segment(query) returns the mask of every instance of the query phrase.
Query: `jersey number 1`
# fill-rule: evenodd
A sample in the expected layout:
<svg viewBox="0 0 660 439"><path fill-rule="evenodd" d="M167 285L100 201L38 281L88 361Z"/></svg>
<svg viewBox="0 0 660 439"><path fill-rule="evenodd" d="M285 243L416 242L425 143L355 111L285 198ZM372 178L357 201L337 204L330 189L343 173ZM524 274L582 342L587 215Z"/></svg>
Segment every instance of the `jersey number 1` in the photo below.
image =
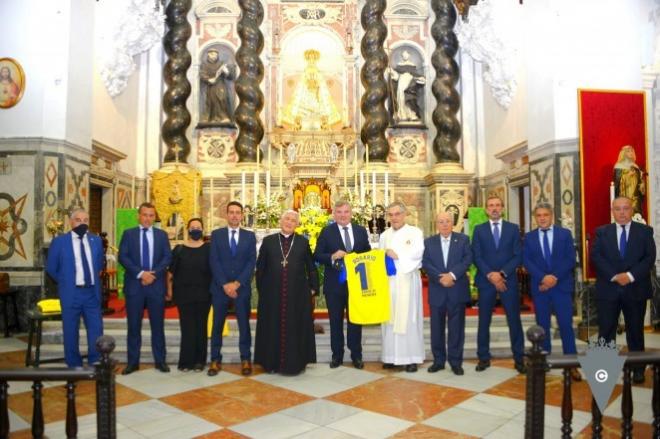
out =
<svg viewBox="0 0 660 439"><path fill-rule="evenodd" d="M361 288L363 291L368 289L368 282L366 270L366 264L363 262L355 266L355 273L359 273L360 277Z"/></svg>

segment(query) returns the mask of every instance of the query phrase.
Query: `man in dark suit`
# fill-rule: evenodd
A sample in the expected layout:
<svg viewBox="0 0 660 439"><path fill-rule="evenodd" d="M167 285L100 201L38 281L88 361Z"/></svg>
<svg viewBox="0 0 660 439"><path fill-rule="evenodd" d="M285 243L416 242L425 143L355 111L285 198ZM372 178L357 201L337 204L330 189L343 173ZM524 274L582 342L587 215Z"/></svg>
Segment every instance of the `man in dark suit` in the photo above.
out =
<svg viewBox="0 0 660 439"><path fill-rule="evenodd" d="M633 201L626 197L618 197L613 200L611 210L615 223L604 225L596 229L596 236L591 255L591 260L596 272L596 287L599 335L608 342L615 340L619 314L623 311L626 329L626 338L629 351L644 351L644 322L647 300L651 298L651 270L656 258L656 248L651 227L632 221L633 209ZM644 382L644 367L634 369L633 380L637 384Z"/></svg>
<svg viewBox="0 0 660 439"><path fill-rule="evenodd" d="M340 264L343 257L349 253L363 253L371 250L366 229L358 224L351 223L351 205L345 201L340 201L334 204L333 217L336 223L326 226L320 233L314 253L315 260L325 266L323 291L325 295L327 304L330 324L332 359L330 363L330 368L335 368L343 364L344 348L344 338L343 327L344 315L346 311L347 323L347 345L351 353L352 362L355 368L359 369L363 368L361 337L362 326L351 323L349 319L347 283L339 283Z"/></svg>
<svg viewBox="0 0 660 439"><path fill-rule="evenodd" d="M431 373L443 370L447 359L454 374L463 376L464 372L462 367L464 343L465 339L465 312L466 304L470 301L469 282L467 271L473 260L468 237L461 233L453 232L453 215L447 212L441 212L437 215L436 224L438 234L425 240L422 267L427 273L429 285L428 300L430 305L431 329L431 347L434 359L433 363L427 370ZM448 318L448 338L445 346L445 318Z"/></svg>
<svg viewBox="0 0 660 439"><path fill-rule="evenodd" d="M213 309L213 323L211 339L211 364L207 372L208 376L215 376L221 369L222 357L221 353L222 343L222 333L229 305L233 300L239 331L239 347L241 362L241 373L246 376L252 374L251 353L251 337L249 321L251 309L251 280L254 273L256 261L256 238L253 232L240 228L243 215L243 206L238 201L231 201L227 206L227 215L228 227L219 228L211 233L210 265L213 277L211 285L211 290Z"/></svg>
<svg viewBox="0 0 660 439"><path fill-rule="evenodd" d="M166 289L166 273L171 261L171 251L167 233L153 227L156 216L156 210L153 204L146 202L141 204L138 210L139 227L124 230L119 247L119 261L125 269L124 284L128 328L127 341L127 365L121 373L127 375L139 369L141 345L141 328L144 309L148 310L151 333L152 352L156 369L162 372L171 371L166 363L166 351L164 329L164 312Z"/></svg>
<svg viewBox="0 0 660 439"><path fill-rule="evenodd" d="M498 292L505 311L508 325L511 345L516 370L520 373L526 373L526 368L523 361L524 338L520 316L520 304L516 271L521 262L521 244L518 226L502 219L503 201L497 196L490 196L486 201L486 212L490 220L475 227L472 241L473 257L477 270L475 282L479 291L479 299L478 347L477 352L479 360L475 371L483 371L490 367L490 356L489 346L490 338L489 329Z"/></svg>
<svg viewBox="0 0 660 439"><path fill-rule="evenodd" d="M46 271L57 283L61 306L65 361L68 367L83 367L82 359L79 349L79 328L80 316L83 316L87 334L88 348L88 361L91 365L99 360L100 355L95 346L96 339L101 336L103 331L101 304L101 288L100 273L103 268L104 255L102 242L99 237L88 232L89 216L85 210L79 208L73 210L70 215L71 232L57 237L52 241L49 250Z"/></svg>
<svg viewBox="0 0 660 439"><path fill-rule="evenodd" d="M574 272L576 260L576 253L571 232L567 229L553 225L554 210L549 203L539 203L534 210L534 215L538 228L526 234L523 249L523 264L530 276L531 291L534 303L537 324L544 329L546 335L543 346L544 350L551 354L551 314L555 313L562 341L563 354L576 354L576 347L572 316L573 312ZM574 381L581 381L581 376L577 369L573 368L570 373Z"/></svg>

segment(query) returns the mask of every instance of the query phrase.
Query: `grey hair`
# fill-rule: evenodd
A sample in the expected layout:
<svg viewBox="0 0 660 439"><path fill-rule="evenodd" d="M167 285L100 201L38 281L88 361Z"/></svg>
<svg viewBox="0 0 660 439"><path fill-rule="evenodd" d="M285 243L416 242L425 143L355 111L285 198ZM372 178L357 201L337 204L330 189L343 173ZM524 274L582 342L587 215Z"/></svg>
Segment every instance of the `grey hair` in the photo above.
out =
<svg viewBox="0 0 660 439"><path fill-rule="evenodd" d="M294 214L297 220L299 221L300 217L299 212L296 211L292 209L288 209L284 211L280 217L280 220L284 218L286 215L290 214Z"/></svg>
<svg viewBox="0 0 660 439"><path fill-rule="evenodd" d="M554 214L554 210L553 205L547 202L539 202L535 207L533 211L534 214L536 214L537 210L541 209L545 209L550 211L551 214Z"/></svg>
<svg viewBox="0 0 660 439"><path fill-rule="evenodd" d="M334 209L337 209L344 206L349 206L349 208L351 207L350 203L348 201L344 200L337 200L334 205Z"/></svg>
<svg viewBox="0 0 660 439"><path fill-rule="evenodd" d="M403 213L407 213L408 211L406 206L403 202L399 201L394 201L387 206L387 210L388 210L392 208L398 207Z"/></svg>
<svg viewBox="0 0 660 439"><path fill-rule="evenodd" d="M72 209L70 213L69 214L69 219L73 219L75 215L82 212L83 213L88 214L88 213L85 209L81 207L77 207L77 208Z"/></svg>

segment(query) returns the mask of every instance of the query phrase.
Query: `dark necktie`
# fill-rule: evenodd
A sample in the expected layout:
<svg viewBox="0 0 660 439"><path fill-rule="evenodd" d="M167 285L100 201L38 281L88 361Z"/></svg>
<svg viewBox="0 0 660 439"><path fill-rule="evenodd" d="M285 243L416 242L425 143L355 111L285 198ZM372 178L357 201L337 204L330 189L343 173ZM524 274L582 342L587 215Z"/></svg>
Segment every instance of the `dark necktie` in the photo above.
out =
<svg viewBox="0 0 660 439"><path fill-rule="evenodd" d="M344 239L346 251L349 253L352 252L353 247L351 241L351 240L347 225L343 227L344 235Z"/></svg>
<svg viewBox="0 0 660 439"><path fill-rule="evenodd" d="M150 254L149 243L147 237L148 228L143 228L142 245L142 269L145 271L151 271Z"/></svg>
<svg viewBox="0 0 660 439"><path fill-rule="evenodd" d="M83 237L80 237L80 248L84 279L84 287L88 287L92 286L92 278L86 253L83 241Z"/></svg>
<svg viewBox="0 0 660 439"><path fill-rule="evenodd" d="M543 251L544 257L546 264L549 269L551 268L551 250L548 237L548 233L549 229L544 229L542 230L543 234Z"/></svg>
<svg viewBox="0 0 660 439"><path fill-rule="evenodd" d="M622 258L625 258L626 244L627 246L626 226L624 225L621 226L622 232L620 238L619 246L620 254Z"/></svg>
<svg viewBox="0 0 660 439"><path fill-rule="evenodd" d="M230 241L230 249L232 257L235 256L236 256L237 250L236 231L237 230L232 230L232 235Z"/></svg>
<svg viewBox="0 0 660 439"><path fill-rule="evenodd" d="M500 236L499 224L500 223L496 222L494 223L493 224L493 236L496 250L499 246Z"/></svg>

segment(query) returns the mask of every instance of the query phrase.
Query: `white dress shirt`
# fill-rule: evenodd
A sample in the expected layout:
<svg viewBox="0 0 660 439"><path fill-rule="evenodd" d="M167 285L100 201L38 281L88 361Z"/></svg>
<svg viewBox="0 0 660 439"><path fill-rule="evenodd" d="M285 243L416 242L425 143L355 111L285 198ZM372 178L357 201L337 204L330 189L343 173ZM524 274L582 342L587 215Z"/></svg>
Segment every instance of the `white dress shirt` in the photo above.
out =
<svg viewBox="0 0 660 439"><path fill-rule="evenodd" d="M235 228L228 227L228 240L230 248L231 248L232 232L233 231L237 232L234 235L236 243L238 246L240 231L240 227L233 229Z"/></svg>
<svg viewBox="0 0 660 439"><path fill-rule="evenodd" d="M624 224L620 224L616 223L616 230L617 240L616 245L620 252L619 244L620 245L621 234L623 233L622 226L625 227L626 233L626 243L629 241L630 237L631 222ZM634 276L629 271L625 274L627 274L632 284L635 280ZM614 282L614 277L610 280Z"/></svg>
<svg viewBox="0 0 660 439"><path fill-rule="evenodd" d="M153 226L148 228L146 234L149 247L149 252L150 266L153 271L154 241L154 237ZM144 227L141 225L139 225L139 231L140 253L140 267L142 264L143 241ZM140 271L137 276L137 280L141 278L143 271Z"/></svg>
<svg viewBox="0 0 660 439"><path fill-rule="evenodd" d="M550 250L552 253L553 239L553 232L554 226L552 225L546 230L548 231L544 233L547 234ZM544 232L542 231L544 230L539 227L539 242L544 256L545 258L545 251L543 242L543 238Z"/></svg>
<svg viewBox="0 0 660 439"><path fill-rule="evenodd" d="M342 240L346 249L346 245L344 231L344 227L348 227L348 233L351 240L351 248L355 248L355 241L352 226L353 225L349 222L346 226L342 226L337 223Z"/></svg>
<svg viewBox="0 0 660 439"><path fill-rule="evenodd" d="M82 256L80 250L80 241L81 239L75 232L71 231L73 251L75 262L75 266L76 286L85 286L84 272L82 262ZM84 247L91 276L91 285L94 285L94 270L91 249L90 247L87 233L85 233L82 238L83 246Z"/></svg>

